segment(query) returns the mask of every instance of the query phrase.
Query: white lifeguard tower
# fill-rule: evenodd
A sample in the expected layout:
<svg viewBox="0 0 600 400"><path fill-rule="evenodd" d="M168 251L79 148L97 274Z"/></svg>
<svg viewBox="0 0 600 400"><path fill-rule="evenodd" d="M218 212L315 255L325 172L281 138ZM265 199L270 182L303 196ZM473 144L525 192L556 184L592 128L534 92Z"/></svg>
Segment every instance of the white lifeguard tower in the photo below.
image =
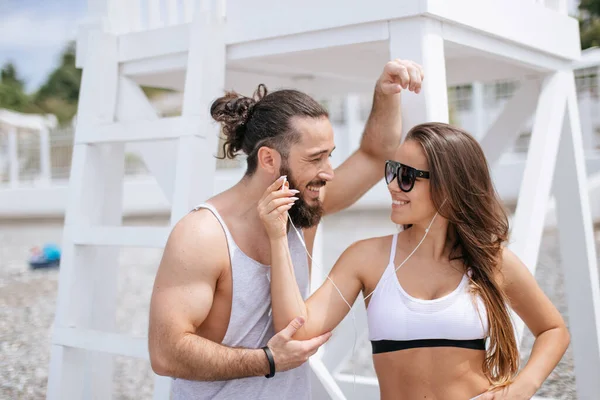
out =
<svg viewBox="0 0 600 400"><path fill-rule="evenodd" d="M581 136L572 64L580 56L578 22L567 15L566 0L373 0L369 1L313 0L294 2L229 0L225 1L159 0L88 0L89 12L78 39L78 65L84 68L64 233L57 311L53 331L47 398L65 400L87 398L111 399L112 395L113 354L148 359L146 338L132 338L115 332L117 257L119 246L163 247L171 227L122 227L122 189L124 144L133 143L170 202L172 225L190 209L213 194L214 186L218 127L210 121L209 106L227 87L249 95L260 82L271 88L294 87L319 97L371 91L386 61L395 58L411 59L424 66L426 77L421 95L406 93L403 98L404 128L426 121L448 121L447 85L517 78L522 85L480 141L492 165L517 138L519 127L534 115L533 132L512 229L513 249L534 273L549 197L554 193L565 273L578 394L581 399L595 399L600 393L600 295ZM352 376L339 372L350 353L354 332L346 319L324 351L311 359L314 398L378 398L378 387L375 379L357 377L355 389ZM183 90L184 96L181 116L158 118L139 85ZM168 399L170 379L156 376L153 398ZM355 307L360 331L367 329L361 300ZM386 189L380 184L367 196L376 197ZM314 282L322 282L325 271L314 271ZM517 333L520 339L524 325L517 322Z"/></svg>

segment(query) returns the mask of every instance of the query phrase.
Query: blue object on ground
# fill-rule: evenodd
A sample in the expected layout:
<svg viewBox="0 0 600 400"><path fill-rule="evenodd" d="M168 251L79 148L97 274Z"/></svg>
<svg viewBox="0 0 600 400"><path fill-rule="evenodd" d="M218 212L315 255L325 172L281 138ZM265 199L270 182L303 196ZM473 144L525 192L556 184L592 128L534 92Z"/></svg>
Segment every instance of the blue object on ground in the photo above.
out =
<svg viewBox="0 0 600 400"><path fill-rule="evenodd" d="M32 254L29 260L29 264L33 269L42 268L46 268L59 266L61 254L60 248L53 244L45 244L42 249L37 247L32 250Z"/></svg>

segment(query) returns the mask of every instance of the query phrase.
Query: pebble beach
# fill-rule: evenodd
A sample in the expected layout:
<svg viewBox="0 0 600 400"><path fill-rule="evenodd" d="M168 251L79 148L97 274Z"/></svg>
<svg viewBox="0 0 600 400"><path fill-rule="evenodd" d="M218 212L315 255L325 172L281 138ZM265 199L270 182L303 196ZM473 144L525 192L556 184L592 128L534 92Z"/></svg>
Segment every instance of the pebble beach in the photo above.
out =
<svg viewBox="0 0 600 400"><path fill-rule="evenodd" d="M49 242L60 244L62 237L62 220L0 222L0 399L45 399L47 381L51 330L55 311L59 272L57 268L51 269L31 270L26 262L31 247ZM122 249L120 255L119 292L117 322L117 331L137 336L145 336L147 331L148 306L155 273L162 253L160 249L129 249ZM568 313L563 285L563 273L561 265L556 231L547 231L544 235L536 276L541 287L557 307L568 324ZM116 357L114 399L152 399L153 375L147 361ZM539 396L555 399L576 399L572 352L571 345L560 363L538 392ZM356 373L374 377L369 342L360 342L356 357ZM532 335L527 331L522 347L523 361L527 360L533 341ZM135 222L146 225L168 223L161 218ZM596 250L600 254L600 232L597 228L595 236ZM352 365L347 369L352 374Z"/></svg>

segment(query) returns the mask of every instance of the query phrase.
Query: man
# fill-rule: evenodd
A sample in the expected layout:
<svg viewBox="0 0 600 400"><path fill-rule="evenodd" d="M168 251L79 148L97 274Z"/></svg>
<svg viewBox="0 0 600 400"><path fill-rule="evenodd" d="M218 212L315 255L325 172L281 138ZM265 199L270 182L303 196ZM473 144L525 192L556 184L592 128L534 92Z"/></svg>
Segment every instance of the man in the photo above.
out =
<svg viewBox="0 0 600 400"><path fill-rule="evenodd" d="M329 338L330 333L303 342L290 339L303 322L300 317L276 335L273 330L270 306L270 243L256 206L268 187L284 185L285 179L297 193L294 205L290 204L289 215L295 226L302 229L308 252L312 250L317 225L322 215L337 212L350 206L381 179L385 159L392 157L401 139L400 91L407 90L419 93L423 76L420 66L410 61L395 60L386 64L375 86L373 106L358 150L334 171L328 159L334 149L333 132L326 110L306 94L292 90L282 90L267 94L265 87L261 85L252 99L231 92L216 100L211 107L212 117L221 123L226 138L224 149L227 157L234 157L240 151L247 155L247 170L243 179L231 188L211 198L177 223L168 240L155 282L150 309L149 346L152 369L158 374L173 377L173 399L233 398L250 399L310 399L308 359ZM308 257L294 231L290 229L289 244L298 284L304 296L308 296L309 268Z"/></svg>

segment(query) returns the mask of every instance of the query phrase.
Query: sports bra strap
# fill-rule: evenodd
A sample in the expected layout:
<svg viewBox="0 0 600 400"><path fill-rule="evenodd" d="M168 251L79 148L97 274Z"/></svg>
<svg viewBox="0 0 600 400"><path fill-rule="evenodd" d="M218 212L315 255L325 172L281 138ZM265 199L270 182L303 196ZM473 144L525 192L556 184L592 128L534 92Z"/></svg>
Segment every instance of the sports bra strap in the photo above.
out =
<svg viewBox="0 0 600 400"><path fill-rule="evenodd" d="M390 254L389 264L393 264L394 262L397 244L397 241L398 233L395 233L393 236Z"/></svg>

